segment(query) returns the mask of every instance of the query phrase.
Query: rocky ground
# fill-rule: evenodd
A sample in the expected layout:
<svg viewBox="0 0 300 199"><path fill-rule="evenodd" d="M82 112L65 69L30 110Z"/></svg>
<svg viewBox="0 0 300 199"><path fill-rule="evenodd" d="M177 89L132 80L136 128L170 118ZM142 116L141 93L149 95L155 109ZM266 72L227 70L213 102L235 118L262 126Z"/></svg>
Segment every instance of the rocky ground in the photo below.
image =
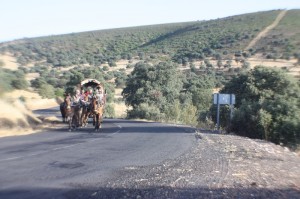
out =
<svg viewBox="0 0 300 199"><path fill-rule="evenodd" d="M191 198L292 198L300 198L300 157L295 153L291 152L286 148L267 142L259 140L254 140L232 135L224 135L201 132L195 134L197 140L194 147L187 153L174 160L167 160L158 165L142 167L127 167L115 174L115 178L109 179L104 183L93 185L78 187L66 194L66 198L182 198L186 199Z"/></svg>

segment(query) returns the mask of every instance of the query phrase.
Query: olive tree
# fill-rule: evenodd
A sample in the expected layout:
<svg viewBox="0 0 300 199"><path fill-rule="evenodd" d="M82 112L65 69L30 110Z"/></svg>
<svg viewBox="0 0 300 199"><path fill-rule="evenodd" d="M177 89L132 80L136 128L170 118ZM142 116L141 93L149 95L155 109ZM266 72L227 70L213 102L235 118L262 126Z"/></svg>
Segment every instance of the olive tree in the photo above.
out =
<svg viewBox="0 0 300 199"><path fill-rule="evenodd" d="M269 140L276 143L282 143L288 145L294 145L298 143L300 139L300 90L299 85L294 78L286 74L283 70L267 68L259 66L249 71L234 78L225 85L221 92L226 93L232 93L236 94L236 109L232 125L232 130L238 134L254 138Z"/></svg>

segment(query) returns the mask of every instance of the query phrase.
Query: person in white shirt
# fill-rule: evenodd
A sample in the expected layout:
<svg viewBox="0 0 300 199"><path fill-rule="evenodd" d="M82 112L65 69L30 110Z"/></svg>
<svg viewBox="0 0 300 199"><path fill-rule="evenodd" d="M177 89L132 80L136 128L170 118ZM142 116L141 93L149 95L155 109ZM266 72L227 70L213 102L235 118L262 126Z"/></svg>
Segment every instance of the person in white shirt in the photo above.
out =
<svg viewBox="0 0 300 199"><path fill-rule="evenodd" d="M81 93L79 89L77 89L74 96L73 97L73 102L74 106L76 104L78 104L82 97Z"/></svg>
<svg viewBox="0 0 300 199"><path fill-rule="evenodd" d="M102 105L103 103L103 95L101 87L97 87L96 91L96 95L98 102L98 103Z"/></svg>

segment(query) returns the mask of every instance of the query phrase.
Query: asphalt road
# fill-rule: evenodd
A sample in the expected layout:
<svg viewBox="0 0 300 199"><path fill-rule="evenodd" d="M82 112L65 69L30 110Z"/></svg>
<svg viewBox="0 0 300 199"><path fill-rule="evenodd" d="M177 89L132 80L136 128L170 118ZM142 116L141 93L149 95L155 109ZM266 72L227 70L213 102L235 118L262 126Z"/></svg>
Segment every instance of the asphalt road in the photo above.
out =
<svg viewBox="0 0 300 199"><path fill-rule="evenodd" d="M67 126L61 128L24 136L8 137L0 139L0 198L64 198L64 193L82 186L95 186L115 177L114 174L123 169L138 166L145 166L157 164L168 159L173 159L183 154L191 148L195 142L195 138L192 130L187 127L182 127L152 122L146 122L112 119L105 119L102 128L100 132L94 132L91 124L87 127L71 132L67 132ZM43 110L42 112L52 115L56 109L51 110Z"/></svg>

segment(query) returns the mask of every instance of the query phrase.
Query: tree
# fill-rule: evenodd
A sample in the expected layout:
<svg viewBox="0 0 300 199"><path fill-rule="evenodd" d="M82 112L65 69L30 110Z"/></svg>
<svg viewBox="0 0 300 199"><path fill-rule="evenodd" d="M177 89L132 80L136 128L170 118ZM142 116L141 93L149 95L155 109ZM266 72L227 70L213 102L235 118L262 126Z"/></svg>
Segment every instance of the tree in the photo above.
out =
<svg viewBox="0 0 300 199"><path fill-rule="evenodd" d="M120 76L121 77L117 77L115 80L116 87L121 88L123 88L124 87L126 82L124 81L126 81L126 77Z"/></svg>
<svg viewBox="0 0 300 199"><path fill-rule="evenodd" d="M250 69L251 66L249 62L245 61L242 63L242 68L247 70Z"/></svg>
<svg viewBox="0 0 300 199"><path fill-rule="evenodd" d="M190 63L190 66L191 72L196 72L196 67L194 63Z"/></svg>
<svg viewBox="0 0 300 199"><path fill-rule="evenodd" d="M234 78L225 85L221 92L228 93L234 93L236 96L236 110L232 125L232 130L238 134L254 138L257 138L269 140L275 143L282 143L288 145L294 145L298 143L300 139L300 123L298 118L300 117L300 89L296 80L286 74L282 70L260 67L256 67L256 68L246 73Z"/></svg>
<svg viewBox="0 0 300 199"><path fill-rule="evenodd" d="M209 68L212 68L213 66L209 60L207 59L204 60L205 65Z"/></svg>
<svg viewBox="0 0 300 199"><path fill-rule="evenodd" d="M190 74L187 74L186 80L184 84L184 88L186 91L187 95L191 95L192 105L197 108L199 114L205 113L209 108L211 105L211 96L212 90L215 86L215 77L212 75L198 75L192 72L188 73Z"/></svg>
<svg viewBox="0 0 300 199"><path fill-rule="evenodd" d="M43 84L47 84L46 80L42 77L41 77L34 79L30 81L32 87L36 88L40 88Z"/></svg>
<svg viewBox="0 0 300 199"><path fill-rule="evenodd" d="M294 56L297 60L297 64L300 64L300 53L294 53ZM1 60L0 62L1 63ZM2 64L0 64L0 65L1 65Z"/></svg>
<svg viewBox="0 0 300 199"><path fill-rule="evenodd" d="M221 60L218 60L217 63L218 68L220 69L223 65Z"/></svg>
<svg viewBox="0 0 300 199"><path fill-rule="evenodd" d="M157 112L158 109L162 113L167 113L168 105L174 103L177 98L178 100L182 87L182 83L180 75L177 70L177 66L172 63L162 62L154 66L140 62L136 64L136 65L132 73L131 73L126 81L126 86L123 91L122 94L125 100L125 103L133 107L133 112L137 113L138 109L142 111L148 110L149 106L151 111ZM151 107L156 107L156 109L152 109ZM141 116L147 116L146 113Z"/></svg>
<svg viewBox="0 0 300 199"><path fill-rule="evenodd" d="M52 85L44 84L42 85L41 86L38 91L39 91L39 94L44 98L54 98L55 96L55 90L53 86Z"/></svg>
<svg viewBox="0 0 300 199"><path fill-rule="evenodd" d="M13 80L12 80L11 84L14 88L19 89L26 89L29 85L26 79L22 78L17 78Z"/></svg>
<svg viewBox="0 0 300 199"><path fill-rule="evenodd" d="M62 97L64 97L64 91L65 93L64 89L60 88L56 88L55 91L55 96Z"/></svg>
<svg viewBox="0 0 300 199"><path fill-rule="evenodd" d="M231 66L232 62L232 60L227 60L225 65L224 66L224 67L228 68L226 67L231 68L232 64Z"/></svg>
<svg viewBox="0 0 300 199"><path fill-rule="evenodd" d="M71 75L69 82L68 81L67 86L76 86L84 79L84 75L81 73L77 71L73 71L73 75Z"/></svg>
<svg viewBox="0 0 300 199"><path fill-rule="evenodd" d="M15 77L12 73L13 72L7 69L0 68L0 96L5 92L9 91L13 89L12 84L11 86L12 81L13 79L14 81Z"/></svg>

